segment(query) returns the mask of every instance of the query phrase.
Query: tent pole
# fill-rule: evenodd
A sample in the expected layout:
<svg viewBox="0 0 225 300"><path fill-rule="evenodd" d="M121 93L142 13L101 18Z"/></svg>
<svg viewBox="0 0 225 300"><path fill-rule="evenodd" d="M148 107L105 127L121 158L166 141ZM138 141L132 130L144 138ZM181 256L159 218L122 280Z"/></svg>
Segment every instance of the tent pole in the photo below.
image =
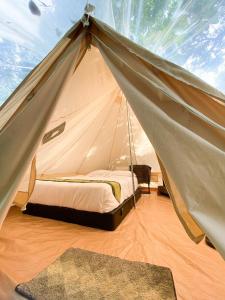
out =
<svg viewBox="0 0 225 300"><path fill-rule="evenodd" d="M135 190L134 175L133 168L132 149L132 147L131 142L132 144L131 135L131 130L130 117L128 103L126 98L126 102L127 118L128 131L129 143L130 160L130 164L132 176L132 180L133 194L134 199L133 204L134 202L134 207L136 207L136 203Z"/></svg>
<svg viewBox="0 0 225 300"><path fill-rule="evenodd" d="M133 128L131 119L130 114L129 112L129 117L130 127L131 137L131 141L133 149L134 159L135 164L137 164L137 160L135 148L134 143L134 139Z"/></svg>
<svg viewBox="0 0 225 300"><path fill-rule="evenodd" d="M112 154L115 141L115 139L117 132L119 121L121 116L122 104L123 100L121 95L121 100L119 108L118 113L116 124L116 126L113 134L113 138L110 154L108 168L110 170L112 170Z"/></svg>

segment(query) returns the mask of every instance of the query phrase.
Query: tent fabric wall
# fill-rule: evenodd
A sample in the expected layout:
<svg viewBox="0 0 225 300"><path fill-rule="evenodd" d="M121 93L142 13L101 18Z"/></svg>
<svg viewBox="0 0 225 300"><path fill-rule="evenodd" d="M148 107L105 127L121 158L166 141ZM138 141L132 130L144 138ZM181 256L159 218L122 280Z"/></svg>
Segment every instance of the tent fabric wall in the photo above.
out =
<svg viewBox="0 0 225 300"><path fill-rule="evenodd" d="M92 37L92 42L101 52L104 58L118 82L142 126L174 183L176 188L184 201L191 216L196 222L197 231L190 230L189 233L200 233L192 238L195 240L200 240L204 231L209 237L222 255L225 255L225 241L224 237L225 219L225 212L224 199L225 193L223 181L225 173L225 134L223 117L225 112L224 107L225 96L218 91L212 88L188 72L170 63L165 61L134 44L116 33L107 26L94 19L90 30ZM183 223L189 228L193 225L186 223L184 218Z"/></svg>
<svg viewBox="0 0 225 300"><path fill-rule="evenodd" d="M27 168L42 137L45 128L54 108L60 93L67 79L74 71L87 49L87 40L85 30L82 30L77 38L70 40L66 48L59 53L58 48L52 53L55 59L53 64L51 64L47 70L42 67L46 60L39 65L33 75L37 75L40 80L33 86L32 75L20 87L6 104L1 112L2 114L7 115L7 121L1 129L0 136L0 200L0 225L3 220L12 201L16 194L17 189L23 175ZM23 92L23 87L29 91L28 96L22 101L20 97ZM80 24L75 27L75 33L77 28L81 28ZM15 108L13 104L15 98ZM20 101L20 106L17 105Z"/></svg>
<svg viewBox="0 0 225 300"><path fill-rule="evenodd" d="M92 102L90 97L84 108L83 112L75 118L67 118L69 127L71 131L77 130L77 139L82 136L82 131L88 122L84 116L95 107L96 113L92 119L100 129L105 126L107 117L99 119L98 115L102 110L102 115L118 114L120 105L110 107L110 103L122 103L121 95L118 84L124 94L137 118L160 158L170 180L169 186L176 202L177 194L184 203L192 222L182 217L182 211L178 211L181 219L189 230L189 234L195 241L199 241L205 232L223 256L225 256L225 242L223 238L225 225L225 215L223 178L225 174L225 133L224 128L225 98L222 94L180 67L166 61L138 46L120 35L98 20L91 18L91 26L82 30L79 23L70 33L70 41L56 61L50 66L51 72L47 72L41 86L34 84L35 92L25 103L20 98L23 88L23 83L4 108L10 105L9 121L3 121L3 129L0 134L0 149L2 180L0 184L1 210L3 216L21 178L36 149L37 153L37 173L61 171L69 172L69 156L58 163L54 159L47 168L48 161L44 159L43 153L49 147L53 150L54 139L49 144L41 145L37 152L37 147L40 142L49 119L48 129L52 129L55 120L62 120L63 104L68 108L75 98L69 96L77 77L87 76L92 83L92 76L88 77L91 65L87 67L83 75L82 70L77 67L83 58L89 45L97 47L118 83L108 79L109 86L102 95L103 99L96 94L96 99ZM99 130L91 142L87 136L76 150L77 160L76 165L77 171L87 171L91 162L87 160L88 153L81 151L89 141L88 149L92 149L95 140L104 140L105 136ZM69 142L67 148L71 146L71 138L68 131L57 140L68 137ZM87 83L83 90L93 96L91 89ZM101 69L105 75L101 78L107 79L107 70L99 68L98 72L101 76ZM18 107L18 103L22 103L17 112L13 116L11 111ZM50 121L50 116L58 100L58 105ZM29 80L33 81L28 78L24 85L29 91ZM113 147L106 147L102 152L106 152ZM53 57L57 52L58 48L52 51ZM82 97L77 103L82 107ZM17 99L14 107L12 98ZM75 153L69 149L66 154ZM64 147L61 141L58 147Z"/></svg>
<svg viewBox="0 0 225 300"><path fill-rule="evenodd" d="M63 91L59 98L57 105L46 129L46 133L65 121L65 128L63 133L50 141L39 146L36 152L37 158L37 176L80 174L85 174L96 169L127 169L130 163L129 144L126 105L126 100L118 85L97 48L91 46L85 55L82 61L75 72L70 78L65 86ZM132 153L139 164L151 164L157 172L159 168L155 152L134 113L130 109L130 117L132 125L132 133L134 144Z"/></svg>

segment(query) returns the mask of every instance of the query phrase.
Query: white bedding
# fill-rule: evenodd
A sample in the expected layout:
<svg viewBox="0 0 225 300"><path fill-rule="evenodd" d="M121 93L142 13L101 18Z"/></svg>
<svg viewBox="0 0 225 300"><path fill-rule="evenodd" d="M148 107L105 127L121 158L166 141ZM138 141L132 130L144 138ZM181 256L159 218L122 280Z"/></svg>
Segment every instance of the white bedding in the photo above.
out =
<svg viewBox="0 0 225 300"><path fill-rule="evenodd" d="M116 200L112 192L112 189L110 185L105 183L75 183L65 182L43 181L37 180L34 190L29 200L30 203L35 203L47 205L66 207L87 211L104 213L111 211L121 204L122 202L133 194L132 176L130 171L115 171L99 170L90 173L84 176L78 176L60 177L63 178L68 178L105 180L109 180L119 182L121 186L121 198L120 203ZM134 179L135 183L135 190L138 186L136 175Z"/></svg>

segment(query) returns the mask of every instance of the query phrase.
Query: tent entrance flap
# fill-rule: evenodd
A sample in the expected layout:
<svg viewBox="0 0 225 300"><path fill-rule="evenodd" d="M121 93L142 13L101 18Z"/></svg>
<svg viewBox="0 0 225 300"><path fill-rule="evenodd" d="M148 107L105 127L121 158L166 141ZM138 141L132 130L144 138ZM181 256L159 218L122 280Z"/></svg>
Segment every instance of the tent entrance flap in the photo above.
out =
<svg viewBox="0 0 225 300"><path fill-rule="evenodd" d="M34 157L31 164L28 168L18 188L18 191L15 198L14 197L13 203L17 206L23 209L28 201L34 189L36 177L36 157Z"/></svg>

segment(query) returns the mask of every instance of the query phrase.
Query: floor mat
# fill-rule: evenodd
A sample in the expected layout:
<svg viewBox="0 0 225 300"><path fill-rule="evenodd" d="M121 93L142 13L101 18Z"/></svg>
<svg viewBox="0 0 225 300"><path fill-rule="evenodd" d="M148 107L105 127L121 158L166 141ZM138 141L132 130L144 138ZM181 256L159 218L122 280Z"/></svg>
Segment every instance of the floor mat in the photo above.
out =
<svg viewBox="0 0 225 300"><path fill-rule="evenodd" d="M84 250L71 248L69 249L33 279L26 283L20 284L16 287L16 291L29 299L57 300L66 299L131 299L172 300L176 299L175 291L173 281L172 274L169 268L162 267L146 263L135 262L93 252Z"/></svg>

